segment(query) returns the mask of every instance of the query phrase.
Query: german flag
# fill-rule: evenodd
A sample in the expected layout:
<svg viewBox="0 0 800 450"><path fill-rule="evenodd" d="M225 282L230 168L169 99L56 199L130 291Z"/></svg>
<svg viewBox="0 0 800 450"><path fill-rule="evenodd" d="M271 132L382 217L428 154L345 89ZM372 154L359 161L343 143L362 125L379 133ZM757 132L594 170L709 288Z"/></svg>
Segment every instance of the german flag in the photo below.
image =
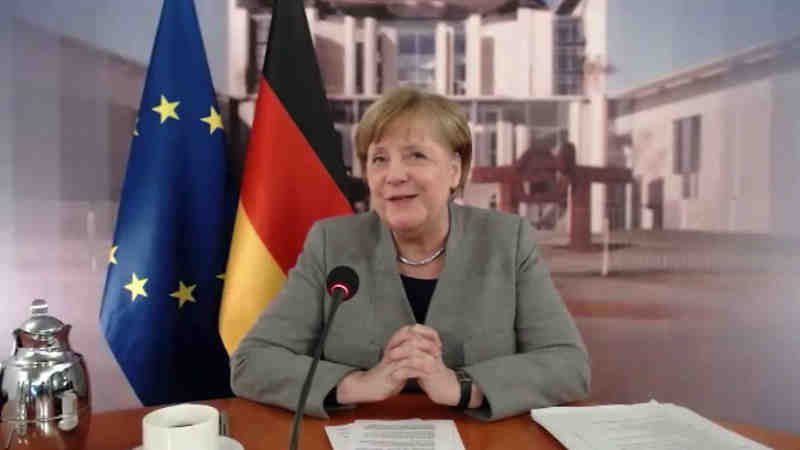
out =
<svg viewBox="0 0 800 450"><path fill-rule="evenodd" d="M321 218L352 213L351 208L344 194L348 180L326 98L302 1L296 0L275 0L264 66L260 80L254 120L248 145L237 213L227 266L219 320L220 334L228 352L232 353L261 311L279 290L302 247L307 232L315 221Z"/></svg>

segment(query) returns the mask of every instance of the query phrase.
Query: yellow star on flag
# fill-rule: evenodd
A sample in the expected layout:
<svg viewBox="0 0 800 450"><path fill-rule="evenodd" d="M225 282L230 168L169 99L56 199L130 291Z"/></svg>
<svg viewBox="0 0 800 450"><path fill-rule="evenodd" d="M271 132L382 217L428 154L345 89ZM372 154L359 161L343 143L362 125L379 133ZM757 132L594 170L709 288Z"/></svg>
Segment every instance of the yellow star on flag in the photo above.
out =
<svg viewBox="0 0 800 450"><path fill-rule="evenodd" d="M200 119L202 121L208 124L210 129L209 130L209 134L213 134L216 129L224 129L222 122L221 117L212 105L210 108L210 112L209 116L204 117Z"/></svg>
<svg viewBox="0 0 800 450"><path fill-rule="evenodd" d="M139 119L137 117L136 121L133 132L132 131L133 136L139 136L138 127L138 123Z"/></svg>
<svg viewBox="0 0 800 450"><path fill-rule="evenodd" d="M113 264L117 264L116 256L115 255L118 248L118 246L112 246L109 251L108 260L109 263Z"/></svg>
<svg viewBox="0 0 800 450"><path fill-rule="evenodd" d="M149 280L146 278L139 279L135 273L132 274L131 282L123 287L131 292L131 301L135 301L136 297L140 295L144 297L148 296L144 289L144 285Z"/></svg>
<svg viewBox="0 0 800 450"><path fill-rule="evenodd" d="M181 308L186 301L196 302L192 295L192 291L195 289L196 285L191 285L187 287L182 281L179 281L179 285L178 290L170 294L171 297L178 299L179 303L179 308Z"/></svg>
<svg viewBox="0 0 800 450"><path fill-rule="evenodd" d="M179 117L175 111L180 102L178 101L172 102L168 102L164 95L162 93L161 97L160 104L151 109L156 112L160 115L160 123L164 123L168 118L173 118L179 121Z"/></svg>
<svg viewBox="0 0 800 450"><path fill-rule="evenodd" d="M223 280L225 279L225 273L222 273L215 276L217 277L215 278Z"/></svg>

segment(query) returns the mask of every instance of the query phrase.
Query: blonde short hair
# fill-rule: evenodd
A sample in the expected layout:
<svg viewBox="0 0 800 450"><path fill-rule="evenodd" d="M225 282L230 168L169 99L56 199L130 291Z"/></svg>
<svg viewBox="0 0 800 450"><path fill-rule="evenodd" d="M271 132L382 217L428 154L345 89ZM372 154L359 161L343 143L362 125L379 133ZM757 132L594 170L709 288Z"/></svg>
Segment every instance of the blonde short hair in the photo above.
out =
<svg viewBox="0 0 800 450"><path fill-rule="evenodd" d="M358 126L355 137L356 153L362 174L366 175L366 165L368 149L371 144L380 140L391 124L398 119L423 119L424 123L431 123L432 130L438 133L439 143L448 147L461 159L461 176L456 191L463 191L471 167L472 149L471 133L465 116L459 106L441 95L426 92L410 87L400 87L387 92L375 103L368 108Z"/></svg>

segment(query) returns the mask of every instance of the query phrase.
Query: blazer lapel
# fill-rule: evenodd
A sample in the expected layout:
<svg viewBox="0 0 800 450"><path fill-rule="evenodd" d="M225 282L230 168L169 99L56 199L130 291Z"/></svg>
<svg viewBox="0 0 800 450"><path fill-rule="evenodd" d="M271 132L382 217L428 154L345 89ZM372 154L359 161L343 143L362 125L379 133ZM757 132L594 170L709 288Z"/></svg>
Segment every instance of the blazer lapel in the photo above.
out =
<svg viewBox="0 0 800 450"><path fill-rule="evenodd" d="M458 367L462 365L464 360L462 339L456 336L465 336L465 330L458 329L462 326L461 320L462 316L470 313L464 310L464 305L459 295L464 294L464 290L461 286L469 262L466 255L463 217L461 208L450 201L449 207L450 227L446 245L445 262L432 297L426 319L426 325L437 330L443 345L443 359L450 367Z"/></svg>
<svg viewBox="0 0 800 450"><path fill-rule="evenodd" d="M380 321L378 333L384 340L378 344L383 346L390 336L398 329L403 326L416 323L396 266L396 250L392 236L387 226L375 215L379 226L377 245L372 264L375 269L373 279L373 287L375 311L375 316Z"/></svg>

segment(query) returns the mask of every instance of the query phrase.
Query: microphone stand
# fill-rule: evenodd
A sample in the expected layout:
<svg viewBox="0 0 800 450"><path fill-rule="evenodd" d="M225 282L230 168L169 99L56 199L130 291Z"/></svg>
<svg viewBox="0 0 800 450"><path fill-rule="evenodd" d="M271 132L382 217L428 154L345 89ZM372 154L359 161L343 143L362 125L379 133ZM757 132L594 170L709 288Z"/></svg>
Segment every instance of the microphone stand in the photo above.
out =
<svg viewBox="0 0 800 450"><path fill-rule="evenodd" d="M334 288L332 294L333 302L326 322L323 328L321 336L314 353L314 357L303 385L301 391L292 424L290 438L289 450L296 450L301 419L303 415L312 380L319 362L328 333L335 314L342 302L342 298L347 295L347 290L340 288Z"/></svg>

